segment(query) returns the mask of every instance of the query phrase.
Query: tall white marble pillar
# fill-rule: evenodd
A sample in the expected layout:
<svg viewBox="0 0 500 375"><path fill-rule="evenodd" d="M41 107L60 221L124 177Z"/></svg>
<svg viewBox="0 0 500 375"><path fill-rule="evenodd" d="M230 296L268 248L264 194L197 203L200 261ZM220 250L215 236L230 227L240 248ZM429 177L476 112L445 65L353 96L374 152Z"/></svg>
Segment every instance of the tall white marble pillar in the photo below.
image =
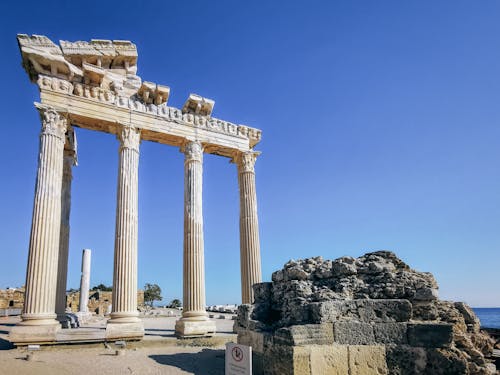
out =
<svg viewBox="0 0 500 375"><path fill-rule="evenodd" d="M66 312L66 296L67 278L68 258L69 248L70 226L71 193L72 175L72 169L76 164L76 139L74 131L69 125L66 136L66 142L64 147L63 168L62 190L61 197L61 217L58 264L56 298L56 308L57 320L62 323L63 327L68 327Z"/></svg>
<svg viewBox="0 0 500 375"><path fill-rule="evenodd" d="M237 164L240 196L240 258L241 272L242 304L252 304L254 299L252 285L262 281L260 251L259 231L257 209L257 201L255 181L255 161L260 152L249 151L238 154L234 160Z"/></svg>
<svg viewBox="0 0 500 375"><path fill-rule="evenodd" d="M83 249L82 254L82 261L81 274L80 289L79 312L84 313L89 313L88 306L89 295L90 281L91 257L91 249Z"/></svg>
<svg viewBox="0 0 500 375"><path fill-rule="evenodd" d="M36 103L42 122L38 166L36 182L26 279L25 298L21 322L11 330L9 339L13 342L54 341L60 326L55 313L58 259L61 217L61 194L63 171L63 154L67 124L67 119L53 108Z"/></svg>
<svg viewBox="0 0 500 375"><path fill-rule="evenodd" d="M183 253L183 311L181 319L176 322L175 330L178 337L189 337L213 335L215 331L215 322L209 320L205 307L204 248L202 203L203 145L197 141L188 141L181 150L185 155L184 165L185 169L184 202L184 230Z"/></svg>
<svg viewBox="0 0 500 375"><path fill-rule="evenodd" d="M106 333L106 339L125 338L141 338L144 334L143 322L138 318L137 301L137 268L138 246L138 175L140 130L125 126L118 132L118 139L120 140L116 219L112 304L111 319L107 322Z"/></svg>

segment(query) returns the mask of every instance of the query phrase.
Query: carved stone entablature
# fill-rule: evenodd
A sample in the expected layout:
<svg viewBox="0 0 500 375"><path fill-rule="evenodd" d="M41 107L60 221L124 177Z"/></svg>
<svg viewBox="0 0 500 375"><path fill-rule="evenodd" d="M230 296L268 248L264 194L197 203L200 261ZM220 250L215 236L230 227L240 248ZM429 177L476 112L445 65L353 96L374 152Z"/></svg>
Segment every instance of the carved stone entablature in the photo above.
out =
<svg viewBox="0 0 500 375"><path fill-rule="evenodd" d="M42 124L42 128L41 135L51 135L64 140L67 128L67 120L66 116L57 112L54 108L38 103L34 103L39 112Z"/></svg>
<svg viewBox="0 0 500 375"><path fill-rule="evenodd" d="M184 113L179 109L164 105L148 104L144 104L144 101L137 97L130 98L122 96L118 96L112 91L79 83L73 84L67 81L47 76L40 75L37 83L41 90L47 90L89 99L94 100L119 107L162 117L170 121L181 124L205 129L216 132L249 139L252 147L261 140L261 130L242 125L238 125L211 117L202 116L190 113ZM159 93L161 89L155 88Z"/></svg>
<svg viewBox="0 0 500 375"><path fill-rule="evenodd" d="M212 117L214 101L192 93L181 109L166 106L171 92L169 87L150 82L144 81L137 75L137 47L129 41L112 40L98 40L70 42L61 40L60 47L44 36L19 34L18 39L24 66L31 79L38 84L41 91L41 101L68 113L75 125L116 134L115 124L124 122L124 117L129 115L130 124L145 131L144 139L179 146L187 136L199 138L214 152L229 157L234 150L244 151L253 148L261 139L261 131L244 125L238 125ZM140 118L145 114L147 118Z"/></svg>
<svg viewBox="0 0 500 375"><path fill-rule="evenodd" d="M138 92L138 97L142 99L145 104L153 104L158 105L165 104L168 100L170 92L170 88L167 86L160 85L150 82L144 81Z"/></svg>
<svg viewBox="0 0 500 375"><path fill-rule="evenodd" d="M182 113L200 114L198 115L209 117L212 113L215 101L200 96L196 94L190 94L182 109Z"/></svg>

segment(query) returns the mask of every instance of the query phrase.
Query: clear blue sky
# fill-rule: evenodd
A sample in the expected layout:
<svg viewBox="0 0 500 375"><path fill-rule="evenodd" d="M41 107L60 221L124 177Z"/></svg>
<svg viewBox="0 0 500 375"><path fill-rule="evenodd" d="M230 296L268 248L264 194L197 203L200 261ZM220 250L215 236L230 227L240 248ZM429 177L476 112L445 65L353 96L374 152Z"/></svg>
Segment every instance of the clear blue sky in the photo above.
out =
<svg viewBox="0 0 500 375"><path fill-rule="evenodd" d="M39 94L22 69L15 33L44 34L53 40L130 39L139 49L138 73L143 79L171 86L170 105L180 107L191 92L216 100L213 116L263 129L263 139L256 149L263 151L256 168L264 281L289 259L320 255L331 259L345 255L358 256L368 251L391 249L414 268L435 273L443 299L463 300L474 306L500 306L500 51L500 2L491 0L473 1L322 1L186 1L133 2L121 1L2 2L0 12L2 129L0 140L0 288L24 284L36 170L40 124L33 102ZM182 296L183 155L176 148L145 142L141 146L139 185L139 287L150 281L159 284L167 301ZM111 135L78 129L79 165L74 171L68 288L79 286L81 249L93 249L91 284L112 283L118 141ZM235 167L224 158L206 155L204 167L204 197L206 288L208 304L240 302L240 290L237 175Z"/></svg>

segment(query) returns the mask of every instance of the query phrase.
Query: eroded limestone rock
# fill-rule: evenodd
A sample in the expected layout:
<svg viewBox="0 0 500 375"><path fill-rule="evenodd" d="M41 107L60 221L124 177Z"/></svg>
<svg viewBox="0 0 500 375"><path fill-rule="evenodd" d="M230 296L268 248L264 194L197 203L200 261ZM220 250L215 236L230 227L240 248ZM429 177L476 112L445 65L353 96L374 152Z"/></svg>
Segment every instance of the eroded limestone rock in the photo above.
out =
<svg viewBox="0 0 500 375"><path fill-rule="evenodd" d="M438 286L432 274L413 270L393 253L388 251L380 251L366 254L358 258L344 257L332 261L317 257L287 262L282 269L273 273L271 282L254 285L255 304L240 306L235 326L240 343L253 346L256 357L254 374L322 374L326 373L375 374L496 374L489 358L493 349L493 342L489 336L481 331L479 321L470 307L461 302L446 302L438 299Z"/></svg>

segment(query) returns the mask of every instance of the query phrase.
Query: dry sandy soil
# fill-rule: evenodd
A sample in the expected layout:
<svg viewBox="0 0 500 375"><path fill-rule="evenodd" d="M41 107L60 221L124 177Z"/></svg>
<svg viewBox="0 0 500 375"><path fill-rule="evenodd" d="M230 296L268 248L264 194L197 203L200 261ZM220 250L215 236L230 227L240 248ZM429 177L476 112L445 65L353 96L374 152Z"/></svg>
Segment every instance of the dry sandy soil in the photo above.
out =
<svg viewBox="0 0 500 375"><path fill-rule="evenodd" d="M17 322L19 318L7 317L0 317L0 374L22 375L26 374L49 375L97 374L101 375L118 374L192 374L202 375L224 374L224 342L235 341L236 336L232 334L232 319L216 319L217 328L219 333L212 339L178 340L172 335L176 317L144 318L145 339L138 343L129 343L120 355L116 354L116 348L114 344L102 344L42 346L40 351L35 352L28 361L26 348L13 348L7 340L8 331ZM104 320L96 320L89 324L96 327L104 325Z"/></svg>

